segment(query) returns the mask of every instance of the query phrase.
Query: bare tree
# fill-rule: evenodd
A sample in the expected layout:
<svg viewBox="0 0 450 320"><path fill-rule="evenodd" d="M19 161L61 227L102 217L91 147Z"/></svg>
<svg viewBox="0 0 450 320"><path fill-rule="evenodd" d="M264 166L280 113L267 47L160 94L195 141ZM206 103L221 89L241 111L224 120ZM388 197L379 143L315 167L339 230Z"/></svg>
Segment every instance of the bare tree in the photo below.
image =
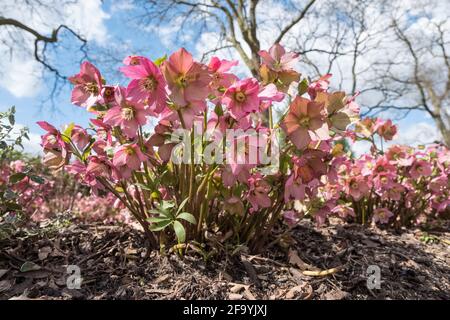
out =
<svg viewBox="0 0 450 320"><path fill-rule="evenodd" d="M393 16L406 15L420 7L420 0L415 0L407 4L398 0L387 1L351 0L347 1L325 0L260 1L256 0L202 0L198 1L182 0L135 0L141 12L140 21L156 27L166 24L179 24L178 34L195 31L194 38L188 37L189 41L194 41L201 37L202 33L213 32L217 33L217 45L206 53L207 55L225 49L237 52L254 77L258 76L259 50L278 42L301 54L301 64L306 73L315 77L328 73L334 73L334 88L360 94L359 101L363 108L363 115L375 115L386 112L398 119L405 117L413 110L424 111L431 115L443 137L446 144L450 145L448 136L449 124L448 98L450 89L448 51L449 23L434 25L435 31L432 36L426 33L426 48L420 47L420 35L407 33L406 28L414 22L414 17L402 25L393 23ZM433 68L427 60L423 60L427 56L434 56ZM439 6L445 11L443 0L432 0ZM447 85L442 86L443 80ZM417 91L419 96L414 97Z"/></svg>
<svg viewBox="0 0 450 320"><path fill-rule="evenodd" d="M63 23L67 17L68 13L64 11L68 6L77 4L79 0L66 0L62 1L46 0L18 0L16 1L6 1L1 5L0 12L0 48L5 59L2 63L7 63L8 56L12 62L14 55L19 56L25 54L31 54L34 58L42 67L42 72L52 76L53 80L53 84L48 98L52 101L67 81L67 76L63 71L64 64L57 62L62 60L55 58L54 52L64 46L70 46L71 51L75 46L75 51L79 51L79 59L83 60L87 58L87 40L79 31ZM57 17L52 21L45 21L48 16ZM63 38L68 39L63 46ZM36 21L39 21L39 27L36 27Z"/></svg>
<svg viewBox="0 0 450 320"><path fill-rule="evenodd" d="M450 25L444 21L430 23L428 33L425 38L420 34L409 32L408 27L396 19L394 19L391 26L397 41L404 47L404 55L400 58L404 61L399 62L395 57L390 57L388 63L389 67L381 77L385 86L384 91L400 91L403 95L393 100L398 100L403 97L410 96L410 105L405 105L399 102L396 108L407 110L420 110L425 112L432 118L440 132L446 145L450 146L450 51ZM408 68L397 68L401 64L406 64ZM373 110L377 108L369 108Z"/></svg>
<svg viewBox="0 0 450 320"><path fill-rule="evenodd" d="M221 45L213 50L216 51L230 47L235 49L254 77L258 77L259 61L260 41L257 33L258 29L257 8L261 1L259 0L216 0L199 1L181 0L165 0L161 1L153 0L136 0L139 5L145 10L145 14L140 16L144 21L151 22L157 20L161 23L166 22L170 22L177 17L182 17L182 21L180 30L186 30L185 25L196 21L199 35L204 31L212 30L217 31L221 41ZM316 0L308 0L301 8L288 0L286 4L292 6L292 10L296 12L295 16L279 30L277 32L275 42L281 42L288 32L304 18L306 14L310 11Z"/></svg>

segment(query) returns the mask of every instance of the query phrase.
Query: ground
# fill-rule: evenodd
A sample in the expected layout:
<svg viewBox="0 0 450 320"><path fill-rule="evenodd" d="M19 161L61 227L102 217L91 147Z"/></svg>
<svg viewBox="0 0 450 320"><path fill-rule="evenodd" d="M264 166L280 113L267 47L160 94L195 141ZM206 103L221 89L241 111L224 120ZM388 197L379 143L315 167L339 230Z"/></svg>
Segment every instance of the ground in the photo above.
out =
<svg viewBox="0 0 450 320"><path fill-rule="evenodd" d="M263 254L251 255L242 247L212 257L206 261L199 251L189 248L183 258L173 252L162 255L155 251L147 255L143 233L127 226L89 225L72 225L62 228L57 232L52 231L35 234L23 234L0 241L0 299L340 299L450 299L450 262L449 229L434 230L425 242L424 232L419 230L383 230L356 225L335 223L319 228L308 222L304 222L292 231L292 236L277 237ZM67 265L79 265L83 280L80 289L67 289ZM380 289L367 287L367 267L377 265L381 272Z"/></svg>

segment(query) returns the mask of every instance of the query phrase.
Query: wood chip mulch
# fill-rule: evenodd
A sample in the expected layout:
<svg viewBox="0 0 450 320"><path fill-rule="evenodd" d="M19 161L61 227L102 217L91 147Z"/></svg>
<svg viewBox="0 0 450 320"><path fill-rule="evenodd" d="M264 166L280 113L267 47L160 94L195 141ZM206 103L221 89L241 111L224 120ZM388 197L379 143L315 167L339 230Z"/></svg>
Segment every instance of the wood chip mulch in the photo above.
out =
<svg viewBox="0 0 450 320"><path fill-rule="evenodd" d="M426 243L421 240L423 232L419 230L405 230L401 233L356 225L335 223L319 228L308 222L302 222L291 234L275 239L264 254L252 255L243 250L230 249L228 254L223 253L207 260L197 251L190 250L182 257L174 253L163 255L157 252L146 253L144 237L140 231L127 226L72 225L51 234L21 235L0 241L0 299L235 299L440 299L450 299L450 231L446 229L433 233L433 243ZM80 289L69 289L67 285L70 276L67 272L67 265L77 265L80 269L82 280ZM369 266L380 269L380 288L369 289L367 285L368 277L367 270Z"/></svg>

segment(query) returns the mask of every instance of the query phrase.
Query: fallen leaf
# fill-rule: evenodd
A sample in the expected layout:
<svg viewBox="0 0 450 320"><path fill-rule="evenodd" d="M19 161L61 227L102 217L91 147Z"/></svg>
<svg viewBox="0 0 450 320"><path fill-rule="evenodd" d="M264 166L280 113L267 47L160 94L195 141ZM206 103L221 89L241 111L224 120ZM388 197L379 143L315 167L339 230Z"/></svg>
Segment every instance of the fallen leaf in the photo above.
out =
<svg viewBox="0 0 450 320"><path fill-rule="evenodd" d="M46 259L52 251L52 248L47 246L46 247L40 248L38 253L38 257L41 261Z"/></svg>
<svg viewBox="0 0 450 320"><path fill-rule="evenodd" d="M341 300L346 298L349 297L350 294L347 292L338 289L336 290L332 290L332 291L325 294L325 299L328 300Z"/></svg>
<svg viewBox="0 0 450 320"><path fill-rule="evenodd" d="M4 275L10 270L6 269L0 269L0 278L4 276L2 275Z"/></svg>
<svg viewBox="0 0 450 320"><path fill-rule="evenodd" d="M242 294L230 293L228 297L230 301L231 300L240 300L244 297L243 296Z"/></svg>
<svg viewBox="0 0 450 320"><path fill-rule="evenodd" d="M12 284L10 280L4 280L0 281L0 293L6 291L8 291L12 286Z"/></svg>
<svg viewBox="0 0 450 320"><path fill-rule="evenodd" d="M298 255L297 251L290 249L288 255L289 259L289 263L296 266L301 270L314 269L314 267L304 262Z"/></svg>
<svg viewBox="0 0 450 320"><path fill-rule="evenodd" d="M33 262L27 261L21 266L20 271L21 272L23 272L36 271L41 269L41 267Z"/></svg>

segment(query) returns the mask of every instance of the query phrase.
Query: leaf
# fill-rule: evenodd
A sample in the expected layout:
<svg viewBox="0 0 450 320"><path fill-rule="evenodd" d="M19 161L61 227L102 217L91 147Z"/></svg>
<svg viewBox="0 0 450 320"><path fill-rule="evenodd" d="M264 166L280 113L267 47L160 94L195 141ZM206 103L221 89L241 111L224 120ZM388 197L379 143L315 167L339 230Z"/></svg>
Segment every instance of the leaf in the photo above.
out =
<svg viewBox="0 0 450 320"><path fill-rule="evenodd" d="M189 199L190 198L187 198L183 200L179 206L177 210L177 216L178 214L183 208L186 204Z"/></svg>
<svg viewBox="0 0 450 320"><path fill-rule="evenodd" d="M9 177L9 182L13 184L14 184L20 181L27 176L26 175L26 174L22 173L24 172L19 172L14 174Z"/></svg>
<svg viewBox="0 0 450 320"><path fill-rule="evenodd" d="M346 130L347 126L351 123L351 119L350 118L346 113L342 112L337 112L339 113L334 114L330 119L333 127L341 131L342 131Z"/></svg>
<svg viewBox="0 0 450 320"><path fill-rule="evenodd" d="M43 184L45 183L45 179L39 176L35 175L31 175L29 176L31 180L39 184Z"/></svg>
<svg viewBox="0 0 450 320"><path fill-rule="evenodd" d="M163 55L165 56L159 58L154 61L155 65L159 67L167 58L167 55Z"/></svg>
<svg viewBox="0 0 450 320"><path fill-rule="evenodd" d="M168 219L164 221L163 222L152 225L149 227L151 231L155 231L154 232L163 230L164 229L173 222L172 221Z"/></svg>
<svg viewBox="0 0 450 320"><path fill-rule="evenodd" d="M4 195L3 195L6 200L11 200L17 198L17 194L13 191L10 189L6 189L4 193Z"/></svg>
<svg viewBox="0 0 450 320"><path fill-rule="evenodd" d="M308 88L308 81L305 79L303 79L298 85L298 96L302 96L303 94L307 92Z"/></svg>
<svg viewBox="0 0 450 320"><path fill-rule="evenodd" d="M187 212L181 212L177 217L177 219L182 219L192 224L196 224L196 220L194 216L191 214Z"/></svg>
<svg viewBox="0 0 450 320"><path fill-rule="evenodd" d="M148 218L147 221L152 223L156 224L166 221L172 221L166 217L150 217L152 218Z"/></svg>
<svg viewBox="0 0 450 320"><path fill-rule="evenodd" d="M174 221L173 227L177 238L179 243L181 243L185 242L186 234L186 232L184 226L178 221Z"/></svg>
<svg viewBox="0 0 450 320"><path fill-rule="evenodd" d="M13 127L15 124L15 119L14 114L10 114L8 117L9 122Z"/></svg>
<svg viewBox="0 0 450 320"><path fill-rule="evenodd" d="M23 272L36 271L41 269L41 267L33 262L27 261L21 266L20 271L21 272Z"/></svg>

